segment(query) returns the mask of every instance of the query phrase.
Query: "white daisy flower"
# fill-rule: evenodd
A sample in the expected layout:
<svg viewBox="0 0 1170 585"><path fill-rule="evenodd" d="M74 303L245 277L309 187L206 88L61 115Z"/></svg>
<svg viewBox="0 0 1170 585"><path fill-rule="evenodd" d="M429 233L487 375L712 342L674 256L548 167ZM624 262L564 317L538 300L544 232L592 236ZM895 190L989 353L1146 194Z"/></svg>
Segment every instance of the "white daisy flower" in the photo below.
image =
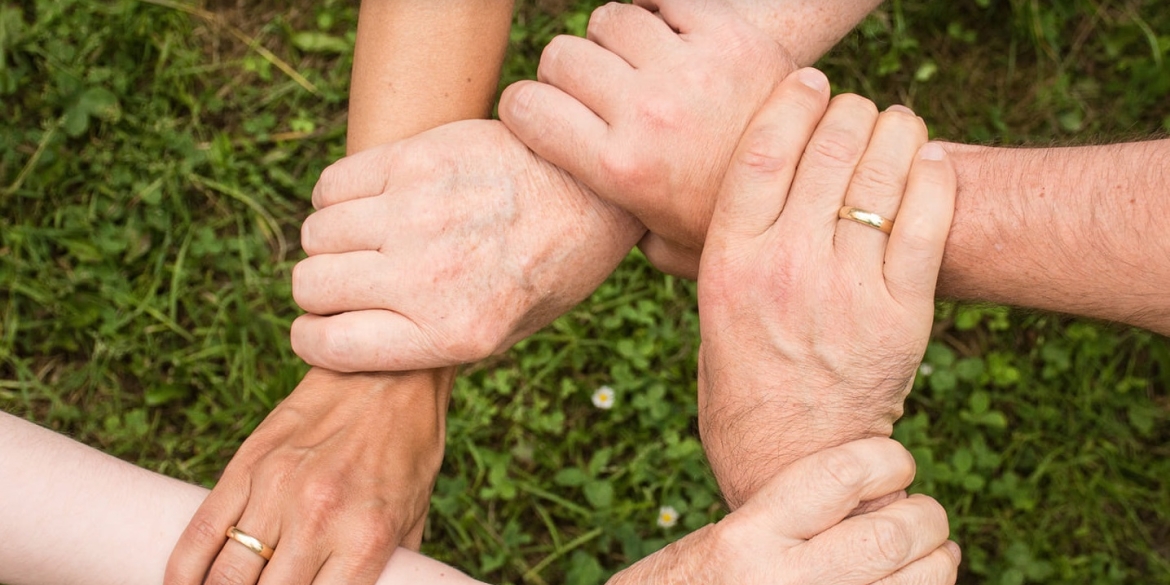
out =
<svg viewBox="0 0 1170 585"><path fill-rule="evenodd" d="M592 402L596 408L606 410L612 408L615 402L615 391L608 386L602 386L595 391L592 396Z"/></svg>
<svg viewBox="0 0 1170 585"><path fill-rule="evenodd" d="M662 528L671 528L677 524L679 517L678 511L671 506L662 506L659 511L657 519L657 525Z"/></svg>

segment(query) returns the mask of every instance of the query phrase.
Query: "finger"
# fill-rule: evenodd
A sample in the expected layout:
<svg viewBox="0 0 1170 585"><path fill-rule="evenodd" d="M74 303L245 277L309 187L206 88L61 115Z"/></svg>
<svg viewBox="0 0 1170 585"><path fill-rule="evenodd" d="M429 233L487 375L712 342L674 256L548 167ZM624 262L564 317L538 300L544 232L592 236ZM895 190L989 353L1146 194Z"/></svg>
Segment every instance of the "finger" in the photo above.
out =
<svg viewBox="0 0 1170 585"><path fill-rule="evenodd" d="M786 195L797 169L797 162L825 109L828 98L828 81L820 71L807 68L796 71L780 83L749 124L736 150L724 179L708 235L717 239L729 236L747 238L761 234L772 226L786 204Z"/></svg>
<svg viewBox="0 0 1170 585"><path fill-rule="evenodd" d="M400 547L418 552L421 546L421 541L425 531L427 514L425 510L423 515L419 517L415 524L403 537L399 545Z"/></svg>
<svg viewBox="0 0 1170 585"><path fill-rule="evenodd" d="M356 559L342 557L335 555L330 557L313 582L313 585L374 585L383 567L385 566L385 562L378 565L379 570L375 572L371 571ZM386 554L386 561L389 561L390 554Z"/></svg>
<svg viewBox="0 0 1170 585"><path fill-rule="evenodd" d="M259 585L305 585L313 583L318 574L327 561L328 555L316 535L310 535L306 538L305 531L294 523L283 538L280 546L276 550L271 561L261 575Z"/></svg>
<svg viewBox="0 0 1170 585"><path fill-rule="evenodd" d="M788 204L780 221L786 234L798 234L803 238L824 238L825 245L830 245L838 219L837 214L843 204L853 173L869 142L878 113L873 103L866 99L852 94L841 94L833 99L811 138L799 163Z"/></svg>
<svg viewBox="0 0 1170 585"><path fill-rule="evenodd" d="M885 437L857 441L821 451L796 461L763 487L760 492L734 514L757 518L771 526L777 527L783 537L795 540L807 540L841 522L863 501L874 499L904 489L914 478L915 464L911 454L900 444Z"/></svg>
<svg viewBox="0 0 1170 585"><path fill-rule="evenodd" d="M525 145L542 158L594 188L600 189L609 182L608 174L603 172L598 163L609 142L609 126L593 111L567 93L551 85L529 81L521 81L511 85L502 93L499 105L499 118Z"/></svg>
<svg viewBox="0 0 1170 585"><path fill-rule="evenodd" d="M818 535L799 547L797 567L801 567L804 580L817 583L831 581L838 583L865 585L889 576L912 563L926 556L947 541L949 530L946 511L932 497L916 494L874 512L850 518ZM847 563L834 564L816 561L825 559L848 559Z"/></svg>
<svg viewBox="0 0 1170 585"><path fill-rule="evenodd" d="M655 268L664 273L691 280L697 280L701 254L701 250L694 250L667 241L661 237L648 231L639 242L638 247Z"/></svg>
<svg viewBox="0 0 1170 585"><path fill-rule="evenodd" d="M690 34L716 26L732 14L732 9L725 3L721 1L706 1L698 2L691 0L634 0L634 4L651 12L657 12L670 27L682 34Z"/></svg>
<svg viewBox="0 0 1170 585"><path fill-rule="evenodd" d="M561 35L554 38L544 49L538 66L537 77L538 81L558 88L574 98L604 120L611 121L625 102L623 89L630 85L633 68L619 56L599 46L591 40L569 35Z"/></svg>
<svg viewBox="0 0 1170 585"><path fill-rule="evenodd" d="M393 258L375 251L357 251L339 254L324 254L309 257L295 265L292 275L292 289L294 301L307 312L319 315L331 315L343 312L373 309L392 309L398 306L403 294L410 294L412 281L404 276L402 268Z"/></svg>
<svg viewBox="0 0 1170 585"><path fill-rule="evenodd" d="M911 169L902 203L886 251L884 272L887 288L893 298L904 304L933 302L935 287L942 260L944 247L954 214L956 187L955 171L945 150L938 143L928 143L920 149Z"/></svg>
<svg viewBox="0 0 1170 585"><path fill-rule="evenodd" d="M453 358L454 352L435 353L436 340L427 340L414 322L399 313L387 310L363 310L343 313L331 316L302 315L292 323L291 338L293 351L308 364L340 372L366 372L418 370L455 365L465 362ZM441 343L437 347L447 347Z"/></svg>
<svg viewBox="0 0 1170 585"><path fill-rule="evenodd" d="M227 538L220 552L208 573L205 585L236 585L257 583L268 561L258 554L235 539ZM252 500L235 526L239 531L258 540L263 544L274 549L278 548L280 531L279 526L278 511L257 504Z"/></svg>
<svg viewBox="0 0 1170 585"><path fill-rule="evenodd" d="M222 479L203 502L183 532L168 560L164 578L164 585L201 585L208 571L226 543L226 530L240 518L248 501L249 487L246 481L234 482L233 465L229 464Z"/></svg>
<svg viewBox="0 0 1170 585"><path fill-rule="evenodd" d="M639 68L656 61L674 50L680 39L662 19L643 8L627 4L612 2L595 9L590 18L587 34L588 39L619 56L627 63L635 68Z"/></svg>
<svg viewBox="0 0 1170 585"><path fill-rule="evenodd" d="M961 553L957 544L952 541L948 541L929 555L910 564L893 574L874 583L873 585L948 585L956 583L961 559Z"/></svg>
<svg viewBox="0 0 1170 585"><path fill-rule="evenodd" d="M383 526L372 520L372 514L345 518L330 524L326 531L316 530L317 537L327 542L342 543L342 546L332 545L327 558L313 581L314 585L373 585L386 566L398 545L400 534L387 534Z"/></svg>
<svg viewBox="0 0 1170 585"><path fill-rule="evenodd" d="M307 255L334 254L362 250L380 250L387 240L387 227L384 214L386 207L385 201L373 196L363 198L335 203L309 215L302 224L301 233L301 245Z"/></svg>
<svg viewBox="0 0 1170 585"><path fill-rule="evenodd" d="M325 168L313 189L312 202L314 208L320 210L334 204L359 198L376 196L384 192L394 168L395 154L398 149L398 142L368 149L340 160Z"/></svg>
<svg viewBox="0 0 1170 585"><path fill-rule="evenodd" d="M854 173L845 198L844 205L892 220L897 217L909 173L918 150L927 141L927 132L924 122L910 110L902 106L894 106L879 115L870 142ZM878 229L850 220L842 219L837 222L834 243L838 254L864 274L880 277L888 236Z"/></svg>

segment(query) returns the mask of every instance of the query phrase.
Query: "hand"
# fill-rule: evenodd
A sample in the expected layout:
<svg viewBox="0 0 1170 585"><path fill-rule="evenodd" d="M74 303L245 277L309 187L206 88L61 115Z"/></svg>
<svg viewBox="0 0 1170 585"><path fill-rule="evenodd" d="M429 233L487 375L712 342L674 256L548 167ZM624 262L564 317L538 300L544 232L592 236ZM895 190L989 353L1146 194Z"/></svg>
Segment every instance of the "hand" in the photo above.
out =
<svg viewBox="0 0 1170 585"><path fill-rule="evenodd" d="M718 187L745 126L778 82L796 67L783 48L721 1L637 0L639 6L611 3L597 9L590 20L587 38L556 36L541 55L537 82L523 81L506 88L499 106L500 119L537 154L569 172L604 198L635 215L652 233L640 244L649 259L666 272L694 278Z"/></svg>
<svg viewBox="0 0 1170 585"><path fill-rule="evenodd" d="M447 402L452 382L451 370L407 374L349 375L312 369L295 391L271 413L238 450L221 479L187 526L168 562L165 585L308 584L373 584L398 544L418 549L430 494L442 460ZM258 555L224 536L232 525L276 550L268 564Z"/></svg>
<svg viewBox="0 0 1170 585"><path fill-rule="evenodd" d="M302 245L309 257L296 266L293 275L293 296L310 315L301 316L292 326L293 350L308 363L340 371L396 371L469 363L502 351L564 313L586 297L615 269L643 232L633 218L600 200L562 171L535 156L499 122L465 120L346 158L325 170L312 196L317 210L302 226Z"/></svg>
<svg viewBox="0 0 1170 585"><path fill-rule="evenodd" d="M702 340L699 358L699 428L716 476L733 509L788 463L809 453L859 438L890 435L925 349L932 328L935 284L953 212L956 180L953 169L940 146L928 143L924 122L900 105L879 114L870 101L849 94L836 97L829 106L828 81L815 69L802 69L783 81L746 130L725 180L703 253L698 288ZM891 234L837 217L845 204L894 220Z"/></svg>
<svg viewBox="0 0 1170 585"><path fill-rule="evenodd" d="M914 460L900 444L888 439L866 439L813 454L792 464L769 482L748 503L719 522L691 534L615 575L607 585L659 585L697 583L716 585L878 584L883 585L954 584L961 555L957 544L947 541L948 529L946 511L930 497L915 495L866 514L845 519L858 503L906 488L914 477Z"/></svg>

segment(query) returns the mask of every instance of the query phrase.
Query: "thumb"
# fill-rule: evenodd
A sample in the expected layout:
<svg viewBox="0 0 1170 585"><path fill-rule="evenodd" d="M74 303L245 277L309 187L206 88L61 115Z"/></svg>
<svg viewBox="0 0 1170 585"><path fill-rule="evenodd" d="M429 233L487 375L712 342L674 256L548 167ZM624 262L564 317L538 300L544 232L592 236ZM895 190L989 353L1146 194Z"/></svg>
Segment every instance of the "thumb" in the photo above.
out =
<svg viewBox="0 0 1170 585"><path fill-rule="evenodd" d="M735 152L722 185L708 236L709 243L721 237L755 237L767 231L776 221L783 207L799 161L817 125L827 108L829 96L829 84L823 73L813 68L803 68L794 72L779 84L749 124Z"/></svg>

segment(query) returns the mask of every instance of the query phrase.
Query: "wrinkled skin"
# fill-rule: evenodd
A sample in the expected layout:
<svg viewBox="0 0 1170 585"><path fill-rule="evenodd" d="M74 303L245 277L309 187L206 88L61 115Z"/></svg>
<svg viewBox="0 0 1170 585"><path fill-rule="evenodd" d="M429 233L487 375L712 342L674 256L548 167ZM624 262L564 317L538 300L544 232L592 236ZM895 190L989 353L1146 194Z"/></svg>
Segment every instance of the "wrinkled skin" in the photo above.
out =
<svg viewBox="0 0 1170 585"><path fill-rule="evenodd" d="M712 467L730 505L735 508L791 461L824 448L865 437L890 435L925 350L933 322L935 284L954 207L955 175L940 146L926 143L925 124L906 108L895 107L880 114L869 100L846 94L829 101L828 82L819 71L805 68L785 80L748 129L729 170L707 238L698 283L702 343L699 356L699 426ZM837 217L845 204L895 218L891 234Z"/></svg>
<svg viewBox="0 0 1170 585"><path fill-rule="evenodd" d="M498 121L469 121L450 124L391 145L375 148L339 161L324 172L313 194L317 210L302 226L302 244L309 257L296 266L293 277L293 297L308 314L297 319L292 328L293 349L308 363L341 371L389 371L435 367L472 362L503 351L581 302L609 275L641 235L641 227L626 214L599 199L564 172L535 156Z"/></svg>
<svg viewBox="0 0 1170 585"><path fill-rule="evenodd" d="M314 369L264 420L237 451L214 490L197 510L168 561L165 585L227 585L246 583L293 585L303 583L373 583L398 544L418 549L430 496L443 456L445 417L452 376L451 371L349 375ZM225 530L232 525L277 550L270 563L235 541L225 539Z"/></svg>
<svg viewBox="0 0 1170 585"><path fill-rule="evenodd" d="M796 67L783 48L721 1L639 0L633 5L612 3L596 9L590 21L587 40L570 36L556 37L543 52L536 81L520 81L503 92L499 109L501 120L539 155L569 172L604 198L635 215L651 231L639 245L653 263L665 272L694 278L718 188L744 128L778 82Z"/></svg>
<svg viewBox="0 0 1170 585"><path fill-rule="evenodd" d="M867 439L813 454L798 461L772 479L748 503L719 522L700 529L615 575L607 585L679 585L700 583L706 585L871 585L949 585L955 583L961 555L957 545L946 541L949 528L945 511L934 499L919 495L904 498L870 513L846 518L860 501L873 500L908 486L914 475L914 460L900 444L888 439Z"/></svg>

